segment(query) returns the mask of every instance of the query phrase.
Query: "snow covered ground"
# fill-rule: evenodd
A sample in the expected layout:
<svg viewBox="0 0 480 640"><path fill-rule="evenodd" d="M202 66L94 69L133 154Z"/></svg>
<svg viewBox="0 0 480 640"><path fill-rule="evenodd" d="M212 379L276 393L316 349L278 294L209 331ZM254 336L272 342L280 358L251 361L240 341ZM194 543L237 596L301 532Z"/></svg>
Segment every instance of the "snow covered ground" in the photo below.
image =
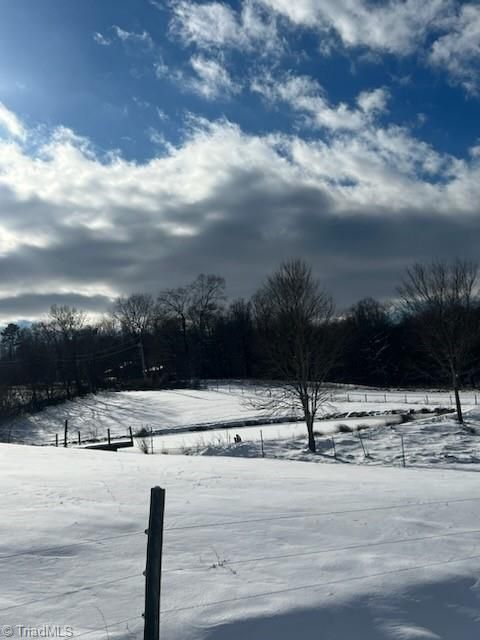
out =
<svg viewBox="0 0 480 640"><path fill-rule="evenodd" d="M317 454L310 453L306 447L305 427L298 426L297 434L289 437L281 432L266 439L262 450L258 429L252 431L251 437L243 437L240 445L224 439L210 440L206 437L203 447L201 439L196 447L182 449L186 453L212 456L261 457L316 462L344 463L403 466L405 460L406 466L425 466L440 465L451 468L480 471L480 411L471 411L466 414L468 427L462 429L451 416L430 417L401 424L391 425L395 416L389 416L386 425L378 418L339 421L353 430L349 433L341 432L316 437ZM368 428L356 431L359 424ZM271 427L262 430L268 433ZM323 423L317 423L322 429Z"/></svg>
<svg viewBox="0 0 480 640"><path fill-rule="evenodd" d="M63 434L64 421L68 418L70 431L74 440L79 430L83 438L94 437L105 437L108 427L115 434L126 434L130 425L135 430L145 427L156 429L182 427L186 425L203 424L261 416L262 412L244 403L241 395L231 395L214 391L194 390L182 390L176 391L110 392L91 395L48 408L36 414L19 419L3 427L4 439L11 430L12 441L25 441L31 443L52 442L56 433Z"/></svg>
<svg viewBox="0 0 480 640"><path fill-rule="evenodd" d="M477 474L441 469L416 469L304 464L289 461L175 456L139 456L79 450L0 445L2 476L0 539L0 618L5 636L11 626L15 637L19 637L18 625L40 629L54 624L78 637L115 640L141 638L146 535L149 489L156 484L167 489L162 604L162 640L288 640L292 638L340 640L414 640L421 639L472 640L480 636L480 491Z"/></svg>
<svg viewBox="0 0 480 640"><path fill-rule="evenodd" d="M150 454L152 445L154 453L160 453L218 455L244 455L248 452L247 457L262 456L261 442L264 441L264 452L280 451L293 442L299 443L304 450L306 442L306 427L304 422L290 422L282 424L261 425L233 430L227 429L215 429L202 432L180 433L141 438L136 438L137 447L133 449L125 449L121 451L128 453L141 451L140 444L143 439L148 446ZM357 430L359 426L375 429L386 425L398 425L403 419L398 415L359 418L352 418L318 421L316 428L316 434L336 434L339 428L346 425L353 431ZM237 446L234 442L234 437L237 433L242 438L243 447Z"/></svg>
<svg viewBox="0 0 480 640"><path fill-rule="evenodd" d="M62 437L64 421L68 418L71 440L75 440L80 430L82 439L94 437L106 437L107 427L113 435L126 435L129 425L135 430L145 427L157 430L200 424L205 425L267 416L266 412L253 405L265 390L248 386L223 384L208 390L193 390L104 393L79 399L59 405L50 407L39 413L21 418L0 426L0 440L34 444L53 443L56 432ZM398 411L408 411L425 407L450 406L450 396L444 392L393 392L385 393L373 390L356 390L332 389L323 408L323 414ZM463 394L466 406L474 407L475 393Z"/></svg>

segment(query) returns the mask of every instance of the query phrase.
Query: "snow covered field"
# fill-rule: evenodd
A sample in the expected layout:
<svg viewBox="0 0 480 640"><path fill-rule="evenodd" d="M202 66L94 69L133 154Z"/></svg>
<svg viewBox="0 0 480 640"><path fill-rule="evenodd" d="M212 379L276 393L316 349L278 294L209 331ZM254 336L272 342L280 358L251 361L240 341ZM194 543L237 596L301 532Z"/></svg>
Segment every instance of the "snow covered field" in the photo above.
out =
<svg viewBox="0 0 480 640"><path fill-rule="evenodd" d="M249 457L261 456L261 442L263 438L265 452L273 451L272 446L278 450L290 442L300 442L304 450L306 443L306 427L304 422L291 422L289 423L245 427L236 430L218 429L201 432L170 434L151 438L147 435L145 441L150 447L152 442L154 453L181 453L190 454L201 453L205 455L245 455L245 445L249 446L253 444L254 448L248 449ZM319 421L315 430L324 434L335 434L342 425L347 425L354 431L359 426L375 429L387 425L395 425L401 423L401 416L397 415L330 420ZM237 431L240 436L244 446L240 447L234 444L234 436ZM139 446L133 449L125 449L121 452L140 452ZM138 446L140 439L136 438Z"/></svg>
<svg viewBox="0 0 480 640"><path fill-rule="evenodd" d="M64 421L68 418L71 437L75 440L80 430L82 439L94 437L106 437L107 428L111 429L112 435L126 435L129 425L135 430L145 427L157 430L200 424L205 425L261 417L267 414L253 405L248 400L255 401L264 390L241 386L222 385L217 392L215 387L205 390L193 390L102 393L48 408L40 413L18 419L0 426L0 440L34 444L53 443L56 432L62 437ZM404 411L426 407L450 406L450 396L444 392L391 392L386 394L373 390L358 391L337 389L332 391L323 409L324 414L365 412ZM474 406L475 394L464 394L465 406Z"/></svg>
<svg viewBox="0 0 480 640"><path fill-rule="evenodd" d="M263 454L269 458L296 460L300 461L403 466L404 458L406 466L425 466L440 465L451 468L480 471L480 411L474 410L466 413L468 428L461 428L451 416L434 416L401 424L392 424L396 416L385 416L386 420L379 418L365 418L352 420L334 421L332 425L340 423L353 429L351 433L338 433L316 437L317 454L310 453L306 447L305 426L297 425L298 432L292 436L281 430L275 435L276 427L268 427L263 430L269 437L265 439ZM208 438L209 433L205 435L203 448L201 438L197 446L190 449L185 447L184 452L210 456L263 457L257 428L252 430L251 437L242 437L242 443L236 445L219 434L218 440ZM328 430L323 429L323 423L317 423L323 434L328 434ZM356 429L359 424L370 428L360 430L360 436Z"/></svg>
<svg viewBox="0 0 480 640"><path fill-rule="evenodd" d="M71 629L75 637L120 639L141 638L146 535L142 532L147 523L149 488L157 484L167 489L162 606L162 640L288 640L292 638L342 640L414 640L421 639L472 640L480 636L480 491L477 474L459 471L302 464L287 461L173 456L138 456L64 449L0 445L2 476L0 539L0 624L11 625L18 638L18 625L39 628L49 624Z"/></svg>

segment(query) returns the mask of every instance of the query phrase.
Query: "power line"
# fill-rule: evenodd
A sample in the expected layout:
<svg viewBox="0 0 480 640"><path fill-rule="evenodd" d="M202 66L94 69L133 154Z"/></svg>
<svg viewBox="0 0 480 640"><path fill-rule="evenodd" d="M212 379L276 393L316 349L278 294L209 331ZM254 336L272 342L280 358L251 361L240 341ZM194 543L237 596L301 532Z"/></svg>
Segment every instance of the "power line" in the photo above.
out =
<svg viewBox="0 0 480 640"><path fill-rule="evenodd" d="M80 354L66 358L56 358L55 361L60 363L77 362L82 362L97 359L101 359L122 353L126 351L132 350L134 348L138 348L138 341L130 344L124 345L120 347L118 346L112 346L111 348L100 351L90 352L91 353Z"/></svg>

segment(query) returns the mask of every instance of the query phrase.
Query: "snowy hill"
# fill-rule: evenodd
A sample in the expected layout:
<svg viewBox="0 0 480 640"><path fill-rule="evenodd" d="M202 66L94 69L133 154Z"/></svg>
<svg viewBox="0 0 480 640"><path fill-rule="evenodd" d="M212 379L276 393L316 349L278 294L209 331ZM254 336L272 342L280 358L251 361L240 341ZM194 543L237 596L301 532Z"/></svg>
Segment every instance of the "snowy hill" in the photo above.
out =
<svg viewBox="0 0 480 640"><path fill-rule="evenodd" d="M70 437L75 440L79 430L83 439L94 437L106 437L107 429L111 430L112 435L126 435L129 425L135 430L145 427L157 430L177 428L193 425L207 425L232 422L237 420L259 418L270 415L254 404L265 390L247 386L224 385L206 390L107 392L81 398L48 408L36 414L17 419L8 424L0 425L0 440L30 444L53 443L56 432L62 437L65 418L69 420ZM323 414L396 411L408 411L429 407L451 407L451 398L447 392L385 392L377 390L356 390L338 388L331 391L323 408ZM464 394L465 408L474 407L478 397L472 394Z"/></svg>
<svg viewBox="0 0 480 640"><path fill-rule="evenodd" d="M156 484L167 489L162 606L162 640L291 640L294 636L306 640L399 639L440 638L447 640L472 640L479 636L480 518L480 493L477 474L446 470L393 469L347 465L312 465L286 461L172 456L138 456L76 450L0 445L2 476L0 539L1 625L40 627L47 624L68 627L75 637L120 639L141 638L146 535L149 489Z"/></svg>

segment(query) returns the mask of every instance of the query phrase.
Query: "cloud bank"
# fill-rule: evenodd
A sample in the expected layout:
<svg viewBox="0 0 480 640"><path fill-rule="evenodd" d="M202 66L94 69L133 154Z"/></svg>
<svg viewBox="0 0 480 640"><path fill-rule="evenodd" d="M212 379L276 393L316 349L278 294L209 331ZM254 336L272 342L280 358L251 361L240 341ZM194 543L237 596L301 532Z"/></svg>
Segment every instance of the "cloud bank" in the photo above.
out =
<svg viewBox="0 0 480 640"><path fill-rule="evenodd" d="M100 310L115 295L143 290L154 292L189 281L199 272L215 272L226 277L231 296L251 294L264 276L282 260L300 254L310 261L342 306L364 295L394 295L394 284L403 268L413 260L455 255L476 257L480 207L480 154L474 146L467 161L440 152L418 139L407 128L382 124L379 117L388 106L388 94L381 88L359 94L354 105L330 104L317 84L291 76L274 87L265 85L268 98L285 102L313 133L317 128L328 130L324 137L276 132L263 135L248 133L228 120L187 119L184 141L146 162L129 162L116 153L99 154L89 141L64 128L55 128L38 141L38 132L29 131L17 116L2 105L0 117L5 134L0 143L0 317L36 316L61 298L91 310Z"/></svg>

